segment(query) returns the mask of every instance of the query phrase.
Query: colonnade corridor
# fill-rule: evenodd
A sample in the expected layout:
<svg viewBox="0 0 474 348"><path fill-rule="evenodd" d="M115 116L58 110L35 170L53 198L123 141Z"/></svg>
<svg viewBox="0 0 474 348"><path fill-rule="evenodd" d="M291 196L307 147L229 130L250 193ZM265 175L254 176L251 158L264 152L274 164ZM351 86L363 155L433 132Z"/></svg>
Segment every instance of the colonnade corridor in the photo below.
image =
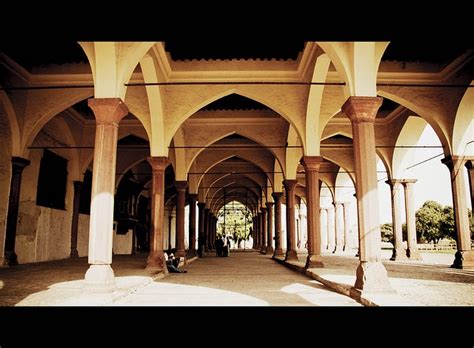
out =
<svg viewBox="0 0 474 348"><path fill-rule="evenodd" d="M117 305L148 306L291 306L361 306L357 302L346 296L336 293L318 282L287 268L271 259L270 255L263 255L255 251L232 251L229 257L217 257L211 253L207 254L205 258L200 258L186 266L187 273L173 273L162 279L154 282L115 303Z"/></svg>

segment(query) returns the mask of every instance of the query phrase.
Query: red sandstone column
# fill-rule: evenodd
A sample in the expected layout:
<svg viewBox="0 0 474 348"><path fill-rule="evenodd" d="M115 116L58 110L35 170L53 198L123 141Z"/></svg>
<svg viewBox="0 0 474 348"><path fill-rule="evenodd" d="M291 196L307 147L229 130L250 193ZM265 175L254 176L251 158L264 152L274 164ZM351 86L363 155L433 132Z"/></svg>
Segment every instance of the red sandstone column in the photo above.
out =
<svg viewBox="0 0 474 348"><path fill-rule="evenodd" d="M285 180L284 183L286 191L286 198L287 205L286 209L287 229L287 249L286 254L285 261L292 260L298 260L295 245L295 194L294 190L297 182L296 180Z"/></svg>
<svg viewBox="0 0 474 348"><path fill-rule="evenodd" d="M262 243L260 251L262 254L266 254L267 246L267 233L268 235L267 226L267 208L263 208L262 206L261 211L261 224L262 228L261 229Z"/></svg>
<svg viewBox="0 0 474 348"><path fill-rule="evenodd" d="M341 202L336 201L334 202L333 202L335 213L335 240L336 238L335 247L332 253L343 251L344 247L344 226L343 207L343 203Z"/></svg>
<svg viewBox="0 0 474 348"><path fill-rule="evenodd" d="M403 246L402 228L401 215L401 200L402 180L393 179L391 180L387 180L386 183L390 185L391 191L392 215L393 228L394 246L393 252L392 256L390 260L407 260L407 252Z"/></svg>
<svg viewBox="0 0 474 348"><path fill-rule="evenodd" d="M112 291L115 287L114 273L110 265L112 261L113 227L114 200L115 186L116 154L118 134L118 125L121 119L128 114L128 107L118 98L95 98L87 100L89 107L93 110L96 120L96 125L92 188L89 239L89 250L88 261L90 266L85 275L86 284L88 288L101 291Z"/></svg>
<svg viewBox="0 0 474 348"><path fill-rule="evenodd" d="M282 244L281 215L281 199L284 193L280 192L274 192L273 191L272 196L275 202L275 248L274 252L273 257L276 257L283 256Z"/></svg>
<svg viewBox="0 0 474 348"><path fill-rule="evenodd" d="M199 257L204 257L205 255L205 203L201 202L198 203L199 217L199 227L198 248L198 253Z"/></svg>
<svg viewBox="0 0 474 348"><path fill-rule="evenodd" d="M186 257L185 248L185 197L187 185L187 181L175 181L175 186L177 191L176 220L177 249L176 254L177 257Z"/></svg>
<svg viewBox="0 0 474 348"><path fill-rule="evenodd" d="M274 203L272 202L267 202L266 204L268 213L267 216L267 225L268 229L267 240L267 245L266 254L273 254L274 250L273 245L273 228L274 218L273 209Z"/></svg>
<svg viewBox="0 0 474 348"><path fill-rule="evenodd" d="M192 257L196 255L195 245L196 239L196 210L197 194L189 194L189 242L188 257Z"/></svg>
<svg viewBox="0 0 474 348"><path fill-rule="evenodd" d="M204 228L205 238L205 242L204 246L205 248L205 252L209 252L209 244L208 246L209 240L209 230L210 226L209 219L210 210L209 208L205 208L204 211L205 223Z"/></svg>
<svg viewBox="0 0 474 348"><path fill-rule="evenodd" d="M256 214L256 232L257 236L256 240L257 242L256 246L256 250L260 250L261 246L261 214L260 212Z"/></svg>
<svg viewBox="0 0 474 348"><path fill-rule="evenodd" d="M165 190L164 185L166 168L170 163L167 157L149 157L148 160L152 168L152 186L151 209L151 216L152 230L150 236L150 253L147 260L147 268L159 272L167 273L167 268L165 264L163 247L164 233L164 212Z"/></svg>
<svg viewBox="0 0 474 348"><path fill-rule="evenodd" d="M474 269L474 253L471 247L471 235L468 216L467 201L465 191L465 187L466 185L463 173L463 167L466 160L460 156L449 156L442 160L443 163L447 165L450 171L451 175L452 190L454 210L455 224L457 236L457 246L458 250L455 255L455 259L451 267L455 268L470 269Z"/></svg>
<svg viewBox="0 0 474 348"><path fill-rule="evenodd" d="M466 166L468 170L469 186L470 186L471 200L472 213L471 216L472 223L474 226L474 159L473 159L466 161Z"/></svg>
<svg viewBox="0 0 474 348"><path fill-rule="evenodd" d="M374 123L377 112L382 103L382 97L350 97L342 107L342 111L350 119L352 126L354 158L356 177L356 187L358 207L359 235L360 252L359 256L360 262L356 274L355 288L361 291L392 291L385 268L381 262L381 241L378 196L378 184L376 166Z"/></svg>
<svg viewBox="0 0 474 348"><path fill-rule="evenodd" d="M12 157L12 173L10 185L10 190L6 226L5 243L3 265L13 266L18 264L17 257L15 250L16 232L18 216L20 192L21 186L21 180L23 169L30 164L29 160L18 157Z"/></svg>
<svg viewBox="0 0 474 348"><path fill-rule="evenodd" d="M405 201L407 229L407 249L406 253L410 260L422 260L422 258L417 247L416 226L416 220L415 213L414 200L413 185L418 180L414 179L404 179L403 184L405 188Z"/></svg>
<svg viewBox="0 0 474 348"><path fill-rule="evenodd" d="M80 181L74 181L74 193L72 213L71 232L71 245L70 258L77 258L79 257L77 249L78 227L79 212L80 204L80 200L83 183Z"/></svg>
<svg viewBox="0 0 474 348"><path fill-rule="evenodd" d="M347 250L350 246L350 202L343 202L343 207L344 227L344 245L343 250Z"/></svg>
<svg viewBox="0 0 474 348"><path fill-rule="evenodd" d="M320 166L324 159L320 156L304 156L302 162L305 169L307 216L308 254L305 267L306 268L324 267L321 256L321 238L320 209L319 172Z"/></svg>

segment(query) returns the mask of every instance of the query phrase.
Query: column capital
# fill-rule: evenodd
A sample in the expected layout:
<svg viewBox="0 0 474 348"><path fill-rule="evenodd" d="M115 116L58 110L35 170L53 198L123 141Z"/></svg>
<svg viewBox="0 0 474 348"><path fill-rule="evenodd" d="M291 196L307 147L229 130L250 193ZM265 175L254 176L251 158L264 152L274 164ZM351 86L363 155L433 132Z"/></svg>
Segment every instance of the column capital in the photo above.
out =
<svg viewBox="0 0 474 348"><path fill-rule="evenodd" d="M335 201L332 203L336 208L337 205L341 205L341 206L345 203L341 201Z"/></svg>
<svg viewBox="0 0 474 348"><path fill-rule="evenodd" d="M200 209L201 209L205 208L206 204L207 203L202 202L198 202L197 204Z"/></svg>
<svg viewBox="0 0 474 348"><path fill-rule="evenodd" d="M441 162L446 165L449 169L451 171L456 169L456 170L466 164L469 158L462 156L453 155L449 155L442 159L441 158Z"/></svg>
<svg viewBox="0 0 474 348"><path fill-rule="evenodd" d="M282 192L274 192L273 191L272 196L274 199L276 204L281 198L282 198L283 194Z"/></svg>
<svg viewBox="0 0 474 348"><path fill-rule="evenodd" d="M273 202L266 202L267 209L271 209L273 207L275 203Z"/></svg>
<svg viewBox="0 0 474 348"><path fill-rule="evenodd" d="M197 202L198 194L195 194L192 193L188 194L188 196L190 201L195 203Z"/></svg>
<svg viewBox="0 0 474 348"><path fill-rule="evenodd" d="M75 190L81 190L83 186L83 182L81 181L73 181L73 185Z"/></svg>
<svg viewBox="0 0 474 348"><path fill-rule="evenodd" d="M306 172L307 171L319 171L320 166L324 159L322 156L304 156L300 162L304 167Z"/></svg>
<svg viewBox="0 0 474 348"><path fill-rule="evenodd" d="M368 122L374 122L379 108L382 105L383 99L382 97L373 97L351 96L346 101L342 106L341 111L351 120L349 121L359 123Z"/></svg>
<svg viewBox="0 0 474 348"><path fill-rule="evenodd" d="M24 168L30 164L30 160L19 157L12 157L11 162L12 160L12 169L14 173L22 172Z"/></svg>
<svg viewBox="0 0 474 348"><path fill-rule="evenodd" d="M415 179L404 179L400 181L402 182L402 184L406 186L408 184L413 184L417 182L419 180Z"/></svg>
<svg viewBox="0 0 474 348"><path fill-rule="evenodd" d="M469 158L468 160L467 158L465 165L469 171L470 171L474 170L474 158Z"/></svg>
<svg viewBox="0 0 474 348"><path fill-rule="evenodd" d="M153 157L148 157L147 160L150 164L152 168L152 171L164 171L169 164L171 163L168 157L162 156L155 156Z"/></svg>
<svg viewBox="0 0 474 348"><path fill-rule="evenodd" d="M390 180L386 180L385 183L391 186L392 190L395 186L399 186L403 184L403 180L401 179L388 179Z"/></svg>
<svg viewBox="0 0 474 348"><path fill-rule="evenodd" d="M177 191L185 191L187 187L187 181L175 181L175 184L174 182Z"/></svg>
<svg viewBox="0 0 474 348"><path fill-rule="evenodd" d="M128 108L123 101L119 98L89 98L88 101L88 106L93 110L97 124L114 124L118 125L121 119L129 113Z"/></svg>
<svg viewBox="0 0 474 348"><path fill-rule="evenodd" d="M284 185L286 190L288 191L292 191L294 190L297 183L297 180L293 179L291 180L284 180Z"/></svg>

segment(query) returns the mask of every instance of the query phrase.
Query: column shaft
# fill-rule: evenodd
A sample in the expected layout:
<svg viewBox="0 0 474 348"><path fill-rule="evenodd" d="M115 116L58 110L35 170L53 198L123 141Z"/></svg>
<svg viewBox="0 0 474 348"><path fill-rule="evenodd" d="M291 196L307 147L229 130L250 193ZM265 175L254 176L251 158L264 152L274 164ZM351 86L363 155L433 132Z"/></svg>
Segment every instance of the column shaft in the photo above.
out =
<svg viewBox="0 0 474 348"><path fill-rule="evenodd" d="M205 255L205 203L200 202L198 203L199 217L199 224L198 249L198 253L199 257L204 257Z"/></svg>
<svg viewBox="0 0 474 348"><path fill-rule="evenodd" d="M77 249L78 227L79 213L81 193L83 184L81 181L74 181L74 193L72 213L71 229L71 233L70 258L77 258L79 257Z"/></svg>
<svg viewBox="0 0 474 348"><path fill-rule="evenodd" d="M17 257L15 250L16 233L18 218L19 202L21 186L21 180L23 169L30 164L29 160L18 157L12 157L12 174L10 184L10 191L7 216L4 255L3 265L13 266L18 264Z"/></svg>
<svg viewBox="0 0 474 348"><path fill-rule="evenodd" d="M335 240L336 238L335 247L332 253L344 251L343 250L344 246L344 227L343 206L342 202L334 202L335 214Z"/></svg>
<svg viewBox="0 0 474 348"><path fill-rule="evenodd" d="M451 267L455 268L470 269L474 269L474 253L471 247L471 233L468 215L466 191L466 184L463 171L465 163L465 158L458 156L450 156L442 160L449 168L451 176L451 180L453 200L456 233L457 235L457 251L455 255L455 259Z"/></svg>
<svg viewBox="0 0 474 348"><path fill-rule="evenodd" d="M321 229L319 212L320 208L320 197L319 170L320 166L323 161L323 157L319 156L304 156L302 162L305 169L307 212L307 219L308 253L305 268L324 267L321 256Z"/></svg>
<svg viewBox="0 0 474 348"><path fill-rule="evenodd" d="M297 255L295 241L295 194L294 190L297 182L296 180L285 180L284 183L286 191L286 199L287 205L286 209L287 229L287 248L285 260L298 260Z"/></svg>
<svg viewBox="0 0 474 348"><path fill-rule="evenodd" d="M359 236L360 251L359 256L360 262L356 274L355 289L366 292L377 291L392 291L385 268L381 262L381 241L378 196L378 187L375 146L374 123L377 112L382 103L382 97L350 97L342 107L342 111L351 121L353 137L353 145L356 180L356 190L358 206Z"/></svg>
<svg viewBox="0 0 474 348"><path fill-rule="evenodd" d="M93 110L96 120L93 173L91 201L88 260L90 266L85 275L86 284L91 289L107 291L112 291L115 287L114 273L110 265L112 260L114 203L116 162L118 131L118 125L121 119L128 114L128 109L120 99L116 98L88 99L88 106Z"/></svg>
<svg viewBox="0 0 474 348"><path fill-rule="evenodd" d="M405 190L405 202L406 214L407 236L407 251L406 253L410 260L422 260L421 256L417 247L416 224L414 201L413 185L418 180L408 180L404 179L403 183Z"/></svg>
<svg viewBox="0 0 474 348"><path fill-rule="evenodd" d="M275 206L275 248L274 252L273 257L278 257L283 255L282 242L281 235L282 237L281 215L281 200L283 193L279 192L274 192L273 191L272 196L274 198Z"/></svg>
<svg viewBox="0 0 474 348"><path fill-rule="evenodd" d="M385 181L390 185L391 191L392 215L393 229L394 247L391 259L389 260L406 260L407 256L408 250L406 251L403 246L402 228L401 213L401 191L403 187L400 180L393 179Z"/></svg>
<svg viewBox="0 0 474 348"><path fill-rule="evenodd" d="M195 243L196 245L196 210L197 194L189 194L189 242L188 257L192 257L196 255Z"/></svg>
<svg viewBox="0 0 474 348"><path fill-rule="evenodd" d="M187 183L186 181L175 181L175 184L177 192L176 220L177 247L176 257L186 257L185 248L185 199Z"/></svg>
<svg viewBox="0 0 474 348"><path fill-rule="evenodd" d="M261 208L261 223L262 229L261 227L262 232L261 233L262 239L262 243L260 251L261 253L266 254L267 244L267 237L268 233L267 228L267 208Z"/></svg>
<svg viewBox="0 0 474 348"><path fill-rule="evenodd" d="M274 203L272 202L268 202L266 203L268 215L267 216L267 227L268 231L267 238L267 245L266 254L273 254L274 250L273 245L273 232L274 218L273 209Z"/></svg>

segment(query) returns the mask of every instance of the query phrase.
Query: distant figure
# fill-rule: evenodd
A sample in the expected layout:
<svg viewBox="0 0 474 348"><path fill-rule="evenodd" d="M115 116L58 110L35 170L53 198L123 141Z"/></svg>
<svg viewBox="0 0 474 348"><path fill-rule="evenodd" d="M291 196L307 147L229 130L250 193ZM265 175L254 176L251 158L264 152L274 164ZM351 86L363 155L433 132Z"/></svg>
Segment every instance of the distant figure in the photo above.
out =
<svg viewBox="0 0 474 348"><path fill-rule="evenodd" d="M230 252L230 239L228 236L226 239L226 244L225 244L223 249L222 256L227 257L229 256Z"/></svg>
<svg viewBox="0 0 474 348"><path fill-rule="evenodd" d="M224 242L223 238L221 237L222 238L217 238L215 243L216 249L216 255L219 256L223 256Z"/></svg>

